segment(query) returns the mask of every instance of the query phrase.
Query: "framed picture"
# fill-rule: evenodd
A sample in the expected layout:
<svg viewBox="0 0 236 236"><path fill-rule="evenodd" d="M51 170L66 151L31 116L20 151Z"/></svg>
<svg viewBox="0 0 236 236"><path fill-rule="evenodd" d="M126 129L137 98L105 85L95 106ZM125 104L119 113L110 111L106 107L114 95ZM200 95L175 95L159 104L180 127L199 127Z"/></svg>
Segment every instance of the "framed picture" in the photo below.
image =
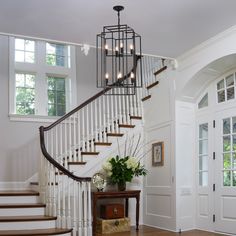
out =
<svg viewBox="0 0 236 236"><path fill-rule="evenodd" d="M159 142L152 144L152 166L163 166L164 164L164 142Z"/></svg>

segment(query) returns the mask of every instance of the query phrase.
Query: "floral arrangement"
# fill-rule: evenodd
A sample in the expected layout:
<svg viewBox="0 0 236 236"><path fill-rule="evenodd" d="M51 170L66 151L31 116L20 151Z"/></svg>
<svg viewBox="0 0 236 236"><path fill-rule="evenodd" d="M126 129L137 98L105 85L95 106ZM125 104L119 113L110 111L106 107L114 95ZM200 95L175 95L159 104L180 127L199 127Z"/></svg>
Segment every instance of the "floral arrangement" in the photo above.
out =
<svg viewBox="0 0 236 236"><path fill-rule="evenodd" d="M123 158L117 155L116 157L112 157L107 159L105 163L102 165L103 169L107 175L109 180L112 184L118 184L119 188L119 185L123 185L127 182L131 182L134 176L144 176L147 174L147 170L145 169L143 165L140 164L140 161L137 160L137 158L127 156Z"/></svg>

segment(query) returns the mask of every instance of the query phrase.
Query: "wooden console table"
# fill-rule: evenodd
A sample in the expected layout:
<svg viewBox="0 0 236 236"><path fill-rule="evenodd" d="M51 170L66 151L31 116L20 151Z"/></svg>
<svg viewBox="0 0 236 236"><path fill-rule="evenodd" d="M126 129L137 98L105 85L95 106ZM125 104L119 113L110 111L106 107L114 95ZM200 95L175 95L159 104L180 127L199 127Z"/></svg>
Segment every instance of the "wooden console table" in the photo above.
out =
<svg viewBox="0 0 236 236"><path fill-rule="evenodd" d="M128 217L128 202L129 198L136 198L136 230L140 229L139 228L139 210L140 198L140 194L141 190L130 190L126 191L122 191L104 192L94 192L92 193L93 209L93 235L95 236L96 234L96 230L97 212L97 201L100 199L108 199L121 198L125 199L125 216Z"/></svg>

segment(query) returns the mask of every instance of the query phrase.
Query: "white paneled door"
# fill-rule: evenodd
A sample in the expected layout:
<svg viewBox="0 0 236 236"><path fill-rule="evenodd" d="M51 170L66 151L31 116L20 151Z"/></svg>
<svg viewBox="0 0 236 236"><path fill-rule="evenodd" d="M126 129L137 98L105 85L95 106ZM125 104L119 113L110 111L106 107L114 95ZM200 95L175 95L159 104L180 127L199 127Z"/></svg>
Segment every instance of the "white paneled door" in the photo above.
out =
<svg viewBox="0 0 236 236"><path fill-rule="evenodd" d="M216 182L215 191L215 231L223 232L235 235L236 233L236 109L230 109L220 113L216 116L215 141L216 160L215 161L215 184Z"/></svg>

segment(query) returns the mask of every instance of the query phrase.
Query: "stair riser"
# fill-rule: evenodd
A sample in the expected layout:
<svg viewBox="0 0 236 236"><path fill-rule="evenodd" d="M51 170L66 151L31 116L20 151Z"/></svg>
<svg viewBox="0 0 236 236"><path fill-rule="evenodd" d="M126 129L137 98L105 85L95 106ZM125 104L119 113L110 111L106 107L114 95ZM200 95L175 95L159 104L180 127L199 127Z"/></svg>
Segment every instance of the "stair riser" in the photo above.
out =
<svg viewBox="0 0 236 236"><path fill-rule="evenodd" d="M23 203L38 203L39 201L39 197L37 196L1 196L0 199L0 204L5 204L16 203L14 204Z"/></svg>
<svg viewBox="0 0 236 236"><path fill-rule="evenodd" d="M45 213L45 208L41 207L39 208L0 208L0 216L16 216L33 215L44 215Z"/></svg>
<svg viewBox="0 0 236 236"><path fill-rule="evenodd" d="M70 165L69 170L71 172L75 172L83 170L84 166L82 165Z"/></svg>
<svg viewBox="0 0 236 236"><path fill-rule="evenodd" d="M131 124L137 126L141 124L142 122L142 120L134 119L132 119L131 122Z"/></svg>
<svg viewBox="0 0 236 236"><path fill-rule="evenodd" d="M107 150L105 149L111 147L109 146L102 146L96 145L96 151L99 152L103 152L101 151Z"/></svg>
<svg viewBox="0 0 236 236"><path fill-rule="evenodd" d="M0 222L0 229L3 230L19 230L42 229L46 229L55 228L56 226L55 220L52 220L48 221L32 221L14 222Z"/></svg>
<svg viewBox="0 0 236 236"><path fill-rule="evenodd" d="M122 137L123 136L119 137L113 137L109 136L108 139L109 142L117 144L117 140L121 139Z"/></svg>

